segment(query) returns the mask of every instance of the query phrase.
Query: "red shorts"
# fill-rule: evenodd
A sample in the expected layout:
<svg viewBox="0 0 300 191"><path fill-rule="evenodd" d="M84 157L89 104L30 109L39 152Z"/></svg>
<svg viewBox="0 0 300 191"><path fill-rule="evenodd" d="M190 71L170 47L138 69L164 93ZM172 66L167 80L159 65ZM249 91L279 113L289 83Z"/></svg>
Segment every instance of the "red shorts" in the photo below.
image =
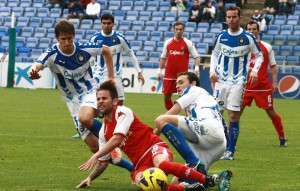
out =
<svg viewBox="0 0 300 191"><path fill-rule="evenodd" d="M176 80L164 80L163 82L163 86L162 93L165 94L170 94L177 93L176 84Z"/></svg>
<svg viewBox="0 0 300 191"><path fill-rule="evenodd" d="M245 91L243 100L242 105L243 106L251 106L251 104L254 98L256 105L260 108L265 109L265 110L273 107L273 94L272 90L268 90L270 91L263 91L259 92L255 91Z"/></svg>
<svg viewBox="0 0 300 191"><path fill-rule="evenodd" d="M150 152L147 153L137 165L134 170L134 177L139 172L141 172L149 168L154 167L153 160L157 155L162 154L167 155L169 159L169 161L173 161L173 157L172 153L170 149L166 143L164 143L160 144L154 145L150 151Z"/></svg>

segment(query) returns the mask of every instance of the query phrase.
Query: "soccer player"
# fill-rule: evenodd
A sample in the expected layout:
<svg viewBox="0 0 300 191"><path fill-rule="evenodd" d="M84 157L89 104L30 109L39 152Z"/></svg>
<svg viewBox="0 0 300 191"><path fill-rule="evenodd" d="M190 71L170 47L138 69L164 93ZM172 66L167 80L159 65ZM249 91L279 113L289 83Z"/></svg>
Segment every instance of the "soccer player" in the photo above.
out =
<svg viewBox="0 0 300 191"><path fill-rule="evenodd" d="M248 83L253 84L257 81L257 74L263 60L263 56L255 38L252 34L244 30L240 27L241 15L241 11L239 7L231 6L226 9L226 22L228 23L229 29L220 32L214 43L210 65L210 79L214 84L214 96L222 113L226 109L228 110L229 122L230 127L229 134L228 148L221 159L226 160L233 160L234 158L235 147L238 139L240 126L239 121L239 115L241 108L241 103L243 98L245 82L249 68L249 62L251 58L251 52L255 55L256 59L255 63L249 75Z"/></svg>
<svg viewBox="0 0 300 191"><path fill-rule="evenodd" d="M99 133L99 151L92 156L88 161L79 167L81 171L89 170L95 167L91 174L76 187L79 188L90 186L92 181L99 176L100 176L107 166L110 158L109 154L114 148L119 147L128 157L134 163L135 177L136 184L140 189L139 180L143 171L151 167L157 167L164 171L167 175L172 174L178 177L197 181L198 182L185 187L181 185L173 185L167 184L164 190L177 191L201 191L205 189L201 183L206 184L214 185L217 181L216 177L202 174L193 169L178 163L172 162L172 154L167 144L159 137L153 133L153 129L139 120L130 108L118 105L118 96L115 85L110 81L106 81L100 85L100 88L97 92L97 101L100 112L104 114L104 120L103 127Z"/></svg>
<svg viewBox="0 0 300 191"><path fill-rule="evenodd" d="M257 83L253 84L246 83L245 91L240 114L241 116L246 106L250 107L253 100L255 100L256 105L260 108L264 109L271 120L277 132L279 140L279 145L283 147L287 146L284 130L283 124L280 116L275 112L273 104L273 91L275 94L278 90L277 79L277 74L276 63L273 50L271 45L265 42L258 39L259 29L259 24L254 21L250 21L246 26L247 31L252 33L256 37L259 46L262 52L263 52L264 60L258 73L258 79ZM255 58L253 55L250 64L250 68L252 68L254 64ZM270 71L272 78L272 85L268 73L268 67L270 67Z"/></svg>
<svg viewBox="0 0 300 191"><path fill-rule="evenodd" d="M214 98L205 90L199 87L199 79L197 75L191 72L184 72L179 74L176 83L177 91L180 97L169 111L164 115L159 116L155 121L156 127L156 134L163 133L168 140L172 144L185 160L187 164L197 163L201 159L199 165L204 165L205 171L203 172L207 172L211 164L219 160L222 155L223 155L226 148L226 141L222 121L222 117L219 111L217 103ZM227 170L222 172L222 176L225 176L228 183L232 175L231 171ZM220 190L229 190L231 184L221 184ZM177 115L184 109L190 116L181 116ZM188 146L184 139L186 139L191 144Z"/></svg>
<svg viewBox="0 0 300 191"><path fill-rule="evenodd" d="M102 125L102 123L94 118L98 113L95 88L97 87L97 83L92 74L92 70L90 65L92 58L97 55L102 55L108 68L108 75L110 79L114 79L112 55L109 48L101 43L94 43L82 44L74 43L75 31L74 25L70 22L66 20L60 20L55 26L55 35L58 42L41 55L29 70L29 78L33 79L38 79L41 77L39 71L48 67L54 76L57 87L60 91L63 99L66 103L74 122L78 132L82 139L93 153L97 152L99 148L98 139L98 133ZM122 158L120 165L123 166L123 161L130 172L132 167L129 162Z"/></svg>
<svg viewBox="0 0 300 191"><path fill-rule="evenodd" d="M180 22L175 22L174 26L173 24L174 37L165 41L162 52L159 65L157 77L160 82L162 79L162 75L161 73L163 68L165 67L165 74L163 80L163 90L165 107L167 110L171 109L173 105L172 99L172 94L177 92L176 89L176 84L177 74L179 73L188 71L189 61L189 57L191 53L192 57L193 55L195 68L194 70L195 74L199 75L199 56L197 52L195 47L191 41L183 37L184 29L184 24Z"/></svg>
<svg viewBox="0 0 300 191"><path fill-rule="evenodd" d="M117 85L119 98L119 104L122 105L125 98L124 90L122 82L122 53L125 51L128 55L138 74L138 79L143 85L145 81L138 63L136 56L131 48L129 43L123 35L113 30L114 24L114 16L111 14L105 14L101 16L101 24L102 30L91 37L90 42L97 42L99 41L110 48L113 55L114 70L114 74L117 81ZM93 74L97 82L107 79L107 68L104 61L103 56L97 56Z"/></svg>

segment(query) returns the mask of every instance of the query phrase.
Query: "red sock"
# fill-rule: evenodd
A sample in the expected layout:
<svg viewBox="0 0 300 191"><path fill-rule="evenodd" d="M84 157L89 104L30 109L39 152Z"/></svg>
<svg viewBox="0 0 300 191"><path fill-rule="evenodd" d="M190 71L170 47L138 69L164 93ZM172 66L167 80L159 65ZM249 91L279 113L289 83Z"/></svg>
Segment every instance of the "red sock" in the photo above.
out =
<svg viewBox="0 0 300 191"><path fill-rule="evenodd" d="M160 163L159 168L164 171L167 175L170 174L171 174L179 178L191 180L192 180L203 183L204 185L206 182L205 177L206 176L200 173L195 170L181 164L167 161L164 161Z"/></svg>
<svg viewBox="0 0 300 191"><path fill-rule="evenodd" d="M165 99L165 107L168 111L169 110L172 108L173 104L172 100L168 100L167 102Z"/></svg>
<svg viewBox="0 0 300 191"><path fill-rule="evenodd" d="M272 122L277 132L279 138L285 138L284 129L283 124L282 126L282 121L279 115L276 113L275 117L272 119Z"/></svg>
<svg viewBox="0 0 300 191"><path fill-rule="evenodd" d="M180 185L175 185L167 184L164 190L165 191L184 191L184 187Z"/></svg>

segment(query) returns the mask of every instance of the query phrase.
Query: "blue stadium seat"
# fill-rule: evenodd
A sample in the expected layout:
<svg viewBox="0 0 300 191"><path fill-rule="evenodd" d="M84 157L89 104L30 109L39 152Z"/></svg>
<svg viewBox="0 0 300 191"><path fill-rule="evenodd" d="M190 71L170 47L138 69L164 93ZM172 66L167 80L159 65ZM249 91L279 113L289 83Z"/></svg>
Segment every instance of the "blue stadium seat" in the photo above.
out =
<svg viewBox="0 0 300 191"><path fill-rule="evenodd" d="M143 47L142 41L138 41L132 40L130 44L131 44L131 47L134 52L141 51L142 49L142 45Z"/></svg>
<svg viewBox="0 0 300 191"><path fill-rule="evenodd" d="M9 7L13 8L14 7L18 7L19 3L19 0L8 0L6 6Z"/></svg>
<svg viewBox="0 0 300 191"><path fill-rule="evenodd" d="M8 27L2 26L0 26L0 37L3 37L8 35ZM1 40L0 39L0 41L1 41Z"/></svg>
<svg viewBox="0 0 300 191"><path fill-rule="evenodd" d="M286 44L286 36L282 35L276 35L275 37L274 35L273 42L274 45L278 45L282 46L282 45Z"/></svg>
<svg viewBox="0 0 300 191"><path fill-rule="evenodd" d="M75 38L78 42L80 39L85 39L85 30L83 29L75 29L75 35L76 33Z"/></svg>
<svg viewBox="0 0 300 191"><path fill-rule="evenodd" d="M64 10L63 8L62 14L62 18L67 19L69 14L69 11L66 7Z"/></svg>
<svg viewBox="0 0 300 191"><path fill-rule="evenodd" d="M162 41L163 33L160 31L151 31L150 41L159 42L157 41Z"/></svg>
<svg viewBox="0 0 300 191"><path fill-rule="evenodd" d="M274 25L269 25L268 27L267 34L272 35L278 35L280 30L280 25L276 25L272 24Z"/></svg>
<svg viewBox="0 0 300 191"><path fill-rule="evenodd" d="M149 11L141 11L139 12L139 16L138 20L142 21L146 21L144 22L149 21L150 21L151 17L151 14L153 14Z"/></svg>
<svg viewBox="0 0 300 191"><path fill-rule="evenodd" d="M172 11L167 11L169 12L165 12L164 20L167 21L171 22L175 22L177 19L177 13Z"/></svg>
<svg viewBox="0 0 300 191"><path fill-rule="evenodd" d="M156 47L156 41L145 41L143 44L143 50L148 52L152 52L155 51Z"/></svg>
<svg viewBox="0 0 300 191"><path fill-rule="evenodd" d="M164 33L164 37L163 41L165 41L169 39L174 37L174 32L166 31Z"/></svg>
<svg viewBox="0 0 300 191"><path fill-rule="evenodd" d="M18 17L17 21L17 25L16 26L23 28L23 27L27 27L29 24L29 17Z"/></svg>
<svg viewBox="0 0 300 191"><path fill-rule="evenodd" d="M146 10L149 11L157 11L159 6L159 2L157 1L148 1L147 3Z"/></svg>
<svg viewBox="0 0 300 191"><path fill-rule="evenodd" d="M148 53L145 51L136 51L135 54L137 58L137 59L139 62L142 61L147 61L148 59Z"/></svg>
<svg viewBox="0 0 300 191"><path fill-rule="evenodd" d="M96 1L100 4L101 8L101 9L106 10L108 9L108 1L106 0L98 0Z"/></svg>
<svg viewBox="0 0 300 191"><path fill-rule="evenodd" d="M37 11L37 17L43 18L48 17L50 13L48 8L46 8L40 7L42 8L38 8Z"/></svg>
<svg viewBox="0 0 300 191"><path fill-rule="evenodd" d="M126 15L126 11L120 10L115 10L114 13L115 20L121 21L124 20L124 19Z"/></svg>
<svg viewBox="0 0 300 191"><path fill-rule="evenodd" d="M129 30L130 31L126 30L125 33L126 39L129 41L134 41L135 40L137 35L137 31Z"/></svg>
<svg viewBox="0 0 300 191"><path fill-rule="evenodd" d="M78 29L80 25L80 22L78 18L72 18L68 20L72 23L73 23L73 24L76 30L77 29Z"/></svg>
<svg viewBox="0 0 300 191"><path fill-rule="evenodd" d="M189 16L189 12L180 12L178 15L178 21L183 22L183 23L188 22Z"/></svg>
<svg viewBox="0 0 300 191"><path fill-rule="evenodd" d="M121 4L121 10L126 11L131 11L133 7L133 2L131 1L122 1Z"/></svg>
<svg viewBox="0 0 300 191"><path fill-rule="evenodd" d="M159 10L160 11L161 11L165 12L170 11L170 1L160 1Z"/></svg>
<svg viewBox="0 0 300 191"><path fill-rule="evenodd" d="M93 20L85 19L84 18L81 22L80 27L80 29L83 29L88 30L92 28L93 24Z"/></svg>
<svg viewBox="0 0 300 191"><path fill-rule="evenodd" d="M7 3L7 0L0 0L0 7L5 7Z"/></svg>
<svg viewBox="0 0 300 191"><path fill-rule="evenodd" d="M53 28L54 27L55 19L53 18L43 18L41 27L49 29L49 28Z"/></svg>
<svg viewBox="0 0 300 191"><path fill-rule="evenodd" d="M25 37L23 37L17 36L16 39L16 48L20 48L25 46Z"/></svg>
<svg viewBox="0 0 300 191"><path fill-rule="evenodd" d="M293 31L293 26L291 25L281 25L280 35L284 35L289 36L287 35L292 35Z"/></svg>
<svg viewBox="0 0 300 191"><path fill-rule="evenodd" d="M199 54L203 55L207 55L209 51L209 47L207 43L197 43L196 45L196 49Z"/></svg>
<svg viewBox="0 0 300 191"><path fill-rule="evenodd" d="M149 61L154 62L160 63L158 62L160 62L160 58L161 54L160 52L150 52L149 55Z"/></svg>
<svg viewBox="0 0 300 191"><path fill-rule="evenodd" d="M273 40L273 35L269 35L265 34L261 37L261 40L270 44L272 44Z"/></svg>
<svg viewBox="0 0 300 191"><path fill-rule="evenodd" d="M200 24L199 22L197 28L195 32L206 33L208 32L209 28L210 28L209 23L207 23L203 22L204 23L201 22Z"/></svg>
<svg viewBox="0 0 300 191"><path fill-rule="evenodd" d="M19 47L21 48L18 48L17 52L17 56L20 57L30 57L31 53L31 48L23 47Z"/></svg>
<svg viewBox="0 0 300 191"><path fill-rule="evenodd" d="M101 14L101 16L105 14L114 14L112 10L101 10L100 16Z"/></svg>
<svg viewBox="0 0 300 191"><path fill-rule="evenodd" d="M32 27L23 27L22 29L21 36L26 37L33 37L34 32L34 28Z"/></svg>
<svg viewBox="0 0 300 191"><path fill-rule="evenodd" d="M196 22L187 22L185 23L185 27L184 31L191 33L195 32L195 31L197 27L197 26Z"/></svg>
<svg viewBox="0 0 300 191"><path fill-rule="evenodd" d="M118 30L120 30L127 31L131 29L131 27L132 21L122 20L124 21L120 21Z"/></svg>
<svg viewBox="0 0 300 191"><path fill-rule="evenodd" d="M286 15L275 15L273 24L278 25L285 25L286 23L287 18Z"/></svg>
<svg viewBox="0 0 300 191"><path fill-rule="evenodd" d="M287 23L285 24L292 25L299 25L300 23L299 24L300 16L298 15L289 15L287 19Z"/></svg>
<svg viewBox="0 0 300 191"><path fill-rule="evenodd" d="M190 33L188 32L184 32L183 34L183 38L184 37L188 39L190 38Z"/></svg>
<svg viewBox="0 0 300 191"><path fill-rule="evenodd" d="M49 17L56 18L57 18L61 17L62 13L62 9L60 8L53 8L50 10Z"/></svg>
<svg viewBox="0 0 300 191"><path fill-rule="evenodd" d="M11 27L11 18L12 20L11 16L6 16L8 17L4 17L4 19L3 26L10 27Z"/></svg>
<svg viewBox="0 0 300 191"><path fill-rule="evenodd" d="M299 56L288 56L287 55L286 60L287 65L296 65L300 66Z"/></svg>
<svg viewBox="0 0 300 191"><path fill-rule="evenodd" d="M112 0L114 1L109 1L108 10L115 11L115 10L119 10L120 8L121 3L120 2L122 1L116 1Z"/></svg>
<svg viewBox="0 0 300 191"><path fill-rule="evenodd" d="M9 37L8 36L4 36L1 38L1 42L0 46L4 47L4 48L8 49L9 45Z"/></svg>
<svg viewBox="0 0 300 191"><path fill-rule="evenodd" d="M34 33L34 37L41 38L45 37L47 32L47 29L45 28L36 28Z"/></svg>
<svg viewBox="0 0 300 191"><path fill-rule="evenodd" d="M164 12L158 11L154 11L153 13L152 11L152 15L151 20L154 21L163 21L164 17Z"/></svg>
<svg viewBox="0 0 300 191"><path fill-rule="evenodd" d="M26 7L25 9L24 16L27 17L32 18L30 17L35 17L37 12L37 9L34 7Z"/></svg>
<svg viewBox="0 0 300 191"><path fill-rule="evenodd" d="M267 17L265 18L269 20L269 24L273 24L274 20L274 15L270 14L267 14L266 16Z"/></svg>
<svg viewBox="0 0 300 191"><path fill-rule="evenodd" d="M23 16L24 14L24 8L22 7L12 7L12 12L16 13L15 14L16 19L17 18Z"/></svg>
<svg viewBox="0 0 300 191"><path fill-rule="evenodd" d="M132 25L131 30L138 31L140 31L144 29L144 21L138 21L136 20L132 22Z"/></svg>
<svg viewBox="0 0 300 191"><path fill-rule="evenodd" d="M157 22L155 21L146 21L145 24L144 30L147 31L155 31L157 27Z"/></svg>
<svg viewBox="0 0 300 191"><path fill-rule="evenodd" d="M194 44L198 44L198 43L202 42L202 37L203 37L202 33L198 33L194 32L192 33L190 33L190 39Z"/></svg>
<svg viewBox="0 0 300 191"><path fill-rule="evenodd" d="M42 18L38 17L30 17L29 25L27 26L35 28L37 27L40 27L42 22Z"/></svg>
<svg viewBox="0 0 300 191"><path fill-rule="evenodd" d="M157 68L155 62L148 61L144 61L140 63L141 67L144 68Z"/></svg>
<svg viewBox="0 0 300 191"><path fill-rule="evenodd" d="M279 65L284 65L282 64L286 63L286 56L276 55L275 56L275 60L278 66Z"/></svg>
<svg viewBox="0 0 300 191"><path fill-rule="evenodd" d="M0 46L0 53L2 53L6 52L6 49L4 47Z"/></svg>
<svg viewBox="0 0 300 191"><path fill-rule="evenodd" d="M278 45L272 45L272 50L274 51L274 55L280 55L280 46Z"/></svg>
<svg viewBox="0 0 300 191"><path fill-rule="evenodd" d="M26 41L26 46L24 47L33 48L37 48L38 42L38 38L34 37L28 37Z"/></svg>
<svg viewBox="0 0 300 191"><path fill-rule="evenodd" d="M284 45L280 47L280 55L284 56L288 56L292 55L293 51L293 46Z"/></svg>
<svg viewBox="0 0 300 191"><path fill-rule="evenodd" d="M289 35L288 37L287 35L286 44L286 45L297 46L295 45L300 45L299 43L300 37L296 35Z"/></svg>
<svg viewBox="0 0 300 191"><path fill-rule="evenodd" d="M55 29L53 28L49 28L47 33L46 37L49 38L55 39Z"/></svg>
<svg viewBox="0 0 300 191"><path fill-rule="evenodd" d="M296 46L294 46L293 53L294 56L296 56L300 57L300 45Z"/></svg>
<svg viewBox="0 0 300 191"><path fill-rule="evenodd" d="M157 41L156 51L158 52L162 52L163 46L164 46L164 42L163 41L159 41L158 43Z"/></svg>
<svg viewBox="0 0 300 191"><path fill-rule="evenodd" d="M37 47L37 48L45 50L51 46L52 44L52 39L48 38L41 38L39 39L39 43Z"/></svg>
<svg viewBox="0 0 300 191"><path fill-rule="evenodd" d="M31 5L32 1L30 0L20 0L19 7L24 7L22 8L31 7Z"/></svg>
<svg viewBox="0 0 300 191"><path fill-rule="evenodd" d="M95 30L99 30L97 31L101 30L101 26L102 28L101 24L101 20L99 19L98 19L94 21L93 28ZM115 24L116 26L116 22L115 20Z"/></svg>
<svg viewBox="0 0 300 191"><path fill-rule="evenodd" d="M146 2L144 1L135 1L134 3L133 10L138 11L144 11L146 6Z"/></svg>
<svg viewBox="0 0 300 191"><path fill-rule="evenodd" d="M223 30L223 28L222 23L212 23L210 26L210 30L209 31L210 33L214 33L217 34Z"/></svg>
<svg viewBox="0 0 300 191"><path fill-rule="evenodd" d="M45 3L45 0L33 0L32 5L34 7L39 8L43 8Z"/></svg>
<svg viewBox="0 0 300 191"><path fill-rule="evenodd" d="M98 32L97 30L89 29L91 30L86 30L86 34L85 39L90 40L91 36Z"/></svg>
<svg viewBox="0 0 300 191"><path fill-rule="evenodd" d="M41 49L32 48L31 51L31 57L36 59L40 57L43 52L43 50Z"/></svg>
<svg viewBox="0 0 300 191"><path fill-rule="evenodd" d="M148 40L150 35L150 31L138 31L137 41L138 40L143 41L143 42Z"/></svg>
<svg viewBox="0 0 300 191"><path fill-rule="evenodd" d="M215 36L217 36L213 33L205 33L203 36L203 41L201 42L206 43L210 46L213 46L214 40L215 42Z"/></svg>
<svg viewBox="0 0 300 191"><path fill-rule="evenodd" d="M166 21L161 21L159 22L158 23L157 30L160 31L164 32L169 31L170 31L170 26L171 28L170 22Z"/></svg>
<svg viewBox="0 0 300 191"><path fill-rule="evenodd" d="M293 35L298 35L299 37L300 33L300 25L295 25L294 27L294 31Z"/></svg>

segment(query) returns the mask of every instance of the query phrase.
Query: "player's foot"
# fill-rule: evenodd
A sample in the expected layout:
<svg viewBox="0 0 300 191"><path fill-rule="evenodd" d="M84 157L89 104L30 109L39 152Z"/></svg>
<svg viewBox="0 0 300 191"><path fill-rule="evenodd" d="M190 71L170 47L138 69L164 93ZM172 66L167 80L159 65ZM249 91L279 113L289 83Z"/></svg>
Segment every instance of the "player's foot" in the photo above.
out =
<svg viewBox="0 0 300 191"><path fill-rule="evenodd" d="M203 162L200 160L196 163L191 163L187 165L189 167L205 175L207 175L207 171L205 170L205 166Z"/></svg>
<svg viewBox="0 0 300 191"><path fill-rule="evenodd" d="M204 185L206 189L207 188L214 187L217 183L218 185L218 178L219 176L215 174L216 175L206 175L205 180L206 180L206 184Z"/></svg>
<svg viewBox="0 0 300 191"><path fill-rule="evenodd" d="M230 180L232 176L232 171L228 170L225 170L219 174L217 180L218 178L218 185L219 191L229 191L230 189Z"/></svg>
<svg viewBox="0 0 300 191"><path fill-rule="evenodd" d="M74 135L71 137L74 139L80 138L82 137L78 134Z"/></svg>
<svg viewBox="0 0 300 191"><path fill-rule="evenodd" d="M134 171L132 171L131 173L130 171L131 183L132 184L136 184L135 181L135 175L136 175Z"/></svg>
<svg viewBox="0 0 300 191"><path fill-rule="evenodd" d="M117 164L121 161L122 157L122 154L119 148L117 147L111 151L110 155L113 162L113 164Z"/></svg>
<svg viewBox="0 0 300 191"><path fill-rule="evenodd" d="M205 189L205 188L202 184L198 182L193 184L189 184L185 182L179 184L183 186L184 186L184 191L204 191Z"/></svg>
<svg viewBox="0 0 300 191"><path fill-rule="evenodd" d="M222 157L221 156L220 160L234 160L234 154L230 151L226 151Z"/></svg>
<svg viewBox="0 0 300 191"><path fill-rule="evenodd" d="M279 141L280 141L279 146L282 147L287 147L287 139L285 138L280 138Z"/></svg>

